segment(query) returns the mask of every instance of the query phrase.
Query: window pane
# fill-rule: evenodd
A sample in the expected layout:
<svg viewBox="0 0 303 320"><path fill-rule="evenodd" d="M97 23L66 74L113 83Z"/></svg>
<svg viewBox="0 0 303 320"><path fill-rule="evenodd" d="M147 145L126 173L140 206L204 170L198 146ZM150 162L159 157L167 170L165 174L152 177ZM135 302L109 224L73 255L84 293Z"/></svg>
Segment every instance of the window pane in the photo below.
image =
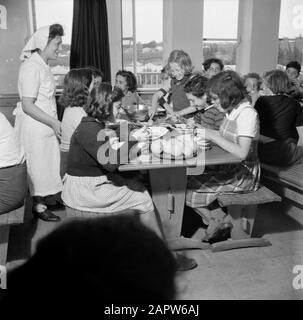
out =
<svg viewBox="0 0 303 320"><path fill-rule="evenodd" d="M279 39L280 37L279 46L278 61L279 67L283 68L289 62L295 60L302 64L303 64L303 4L302 0L281 0L280 20L279 33Z"/></svg>
<svg viewBox="0 0 303 320"><path fill-rule="evenodd" d="M160 85L159 75L163 65L163 0L135 0L135 24L136 26L135 35L132 31L132 27L129 27L133 24L132 17L132 0L122 0L123 38L123 68L137 73L138 87L159 87ZM134 37L136 37L136 42L134 46ZM134 67L134 61L136 58L136 63Z"/></svg>
<svg viewBox="0 0 303 320"><path fill-rule="evenodd" d="M223 61L225 70L230 69L235 70L236 58L236 50L237 42L236 40L232 41L210 41L204 40L203 45L203 56L204 60L211 58L218 58L222 60Z"/></svg>
<svg viewBox="0 0 303 320"><path fill-rule="evenodd" d="M239 0L204 0L203 37L208 39L211 38L228 38L237 39L238 10Z"/></svg>
<svg viewBox="0 0 303 320"><path fill-rule="evenodd" d="M225 66L225 69L235 69L236 59L236 54L238 15L239 0L204 0L203 25L203 54L204 60L211 58L218 58L222 60Z"/></svg>
<svg viewBox="0 0 303 320"><path fill-rule="evenodd" d="M65 34L62 38L62 50L56 60L51 60L50 64L58 86L61 86L63 83L64 75L68 72L69 68L70 52L71 36L72 28L73 6L73 0L35 0L34 3L35 7L36 19L36 27L39 28L43 26L50 25L55 23L59 23L63 26Z"/></svg>

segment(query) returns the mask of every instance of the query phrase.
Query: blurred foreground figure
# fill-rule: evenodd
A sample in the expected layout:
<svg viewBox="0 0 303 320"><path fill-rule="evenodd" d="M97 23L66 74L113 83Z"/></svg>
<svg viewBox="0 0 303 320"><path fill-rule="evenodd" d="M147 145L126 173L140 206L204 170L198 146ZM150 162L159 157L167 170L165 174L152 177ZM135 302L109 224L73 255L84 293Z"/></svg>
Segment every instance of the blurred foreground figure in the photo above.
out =
<svg viewBox="0 0 303 320"><path fill-rule="evenodd" d="M176 266L174 257L161 239L152 231L140 223L136 217L121 215L111 217L88 219L78 219L64 224L41 240L38 244L36 253L23 265L11 272L8 276L7 286L9 293L7 297L10 304L14 304L18 301L23 302L28 299L35 303L43 303L54 299L59 302L68 301L73 301L72 307L74 311L87 304L94 308L94 302L97 302L96 306L106 301L121 301L171 299L175 298L175 274Z"/></svg>

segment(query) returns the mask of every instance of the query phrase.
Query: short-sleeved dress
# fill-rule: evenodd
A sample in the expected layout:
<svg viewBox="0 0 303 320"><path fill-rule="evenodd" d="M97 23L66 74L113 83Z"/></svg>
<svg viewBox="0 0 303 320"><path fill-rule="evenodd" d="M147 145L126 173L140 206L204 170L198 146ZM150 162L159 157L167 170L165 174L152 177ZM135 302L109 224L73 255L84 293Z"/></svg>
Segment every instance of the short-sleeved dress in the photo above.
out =
<svg viewBox="0 0 303 320"><path fill-rule="evenodd" d="M59 142L52 128L34 119L30 116L25 114L19 104L16 111L17 118L22 121L18 125L21 132L22 141L24 148L27 164L29 188L32 196L46 196L58 193L62 190L62 183L60 175L60 155ZM20 98L27 97L32 98L36 98L35 105L52 117L57 119L57 113L55 97L55 82L49 66L45 62L38 53L35 53L22 64L19 73L18 86Z"/></svg>
<svg viewBox="0 0 303 320"><path fill-rule="evenodd" d="M237 143L240 136L252 137L252 143L247 158L239 164L232 164L222 165L218 167L220 169L213 168L208 171L206 167L205 173L200 176L191 176L188 181L186 200L187 204L193 207L205 207L215 201L220 194L233 193L243 193L257 190L259 186L260 174L260 166L257 154L257 150L259 134L259 122L257 113L248 102L243 102L229 114L224 118L219 131L224 138L232 142Z"/></svg>

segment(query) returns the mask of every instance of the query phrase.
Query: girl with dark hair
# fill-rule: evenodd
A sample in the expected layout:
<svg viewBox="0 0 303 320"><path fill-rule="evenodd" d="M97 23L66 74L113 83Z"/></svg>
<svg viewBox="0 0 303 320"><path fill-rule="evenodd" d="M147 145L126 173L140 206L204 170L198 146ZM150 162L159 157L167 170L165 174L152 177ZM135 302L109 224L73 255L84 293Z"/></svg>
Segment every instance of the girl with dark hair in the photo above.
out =
<svg viewBox="0 0 303 320"><path fill-rule="evenodd" d="M93 88L89 96L88 102L84 108L88 116L82 118L81 122L72 136L68 158L67 169L62 194L62 199L68 207L81 211L94 216L107 214L112 215L129 209L134 210L140 214L140 220L151 228L160 233L154 210L152 199L141 183L127 178L117 170L123 157L128 162L129 149L135 145L137 141L123 141L119 142L120 131L106 129L106 123L112 120L113 116L113 104L118 97L115 91L113 92L111 84L104 82Z"/></svg>
<svg viewBox="0 0 303 320"><path fill-rule="evenodd" d="M258 114L247 100L245 89L239 76L234 71L225 71L212 78L211 85L209 89L212 103L216 105L219 110L224 111L226 115L218 131L210 129L203 129L200 134L199 129L197 133L203 139L211 140L215 144L242 159L242 162L238 164L229 164L213 169L206 170L204 175L198 176L191 176L188 182L187 201L204 219L208 226L205 240L214 242L214 239L217 235L218 230L228 235L227 231L231 227L228 221L225 213L220 207L216 200L219 194L229 193L248 192L257 190L259 185L260 171L260 167L257 155L257 147L259 135L259 129Z"/></svg>
<svg viewBox="0 0 303 320"><path fill-rule="evenodd" d="M121 89L124 95L122 99L122 105L123 107L130 106L136 104L146 104L138 94L137 91L137 81L135 76L131 71L121 70L116 73L116 76L115 85Z"/></svg>
<svg viewBox="0 0 303 320"><path fill-rule="evenodd" d="M299 103L287 95L290 87L290 83L286 73L279 70L275 70L264 73L262 88L266 95L259 98L254 106L260 116L260 132L259 155L260 161L270 165L287 166L303 161L303 147L296 146L299 138L296 127L303 126L303 110Z"/></svg>
<svg viewBox="0 0 303 320"><path fill-rule="evenodd" d="M61 192L62 186L60 174L60 156L59 141L61 138L61 124L57 116L57 112L55 96L55 82L49 66L49 61L57 59L61 47L63 32L62 25L56 24L48 27L44 27L37 30L32 36L24 47L20 58L25 61L21 64L19 75L18 84L19 94L22 101L22 106L17 107L16 114L18 121L21 120L22 124L20 127L22 140L24 147L27 164L28 178L30 193L33 198L33 211L34 217L47 221L57 221L61 219L49 210L62 209L62 205L57 202L57 195Z"/></svg>
<svg viewBox="0 0 303 320"><path fill-rule="evenodd" d="M62 178L66 171L67 157L69 149L71 136L81 121L82 117L86 116L86 113L83 108L86 105L89 91L93 86L93 75L92 71L88 68L71 69L66 75L64 79L64 84L63 91L60 97L59 101L62 107L65 109L62 121L62 135L60 148L61 150L61 155L60 172Z"/></svg>
<svg viewBox="0 0 303 320"><path fill-rule="evenodd" d="M224 67L224 65L221 59L215 58L210 58L206 60L205 60L202 65L205 72L205 76L209 79L221 72L223 71Z"/></svg>

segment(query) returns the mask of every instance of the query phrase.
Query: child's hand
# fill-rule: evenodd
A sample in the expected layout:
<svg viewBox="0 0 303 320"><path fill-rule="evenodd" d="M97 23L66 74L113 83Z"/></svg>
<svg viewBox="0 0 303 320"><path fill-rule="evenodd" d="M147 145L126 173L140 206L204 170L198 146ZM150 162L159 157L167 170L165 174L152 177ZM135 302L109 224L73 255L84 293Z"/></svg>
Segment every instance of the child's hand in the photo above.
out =
<svg viewBox="0 0 303 320"><path fill-rule="evenodd" d="M205 128L204 130L205 134L204 132L205 136L205 139L208 140L214 141L219 134L220 133L216 130Z"/></svg>

